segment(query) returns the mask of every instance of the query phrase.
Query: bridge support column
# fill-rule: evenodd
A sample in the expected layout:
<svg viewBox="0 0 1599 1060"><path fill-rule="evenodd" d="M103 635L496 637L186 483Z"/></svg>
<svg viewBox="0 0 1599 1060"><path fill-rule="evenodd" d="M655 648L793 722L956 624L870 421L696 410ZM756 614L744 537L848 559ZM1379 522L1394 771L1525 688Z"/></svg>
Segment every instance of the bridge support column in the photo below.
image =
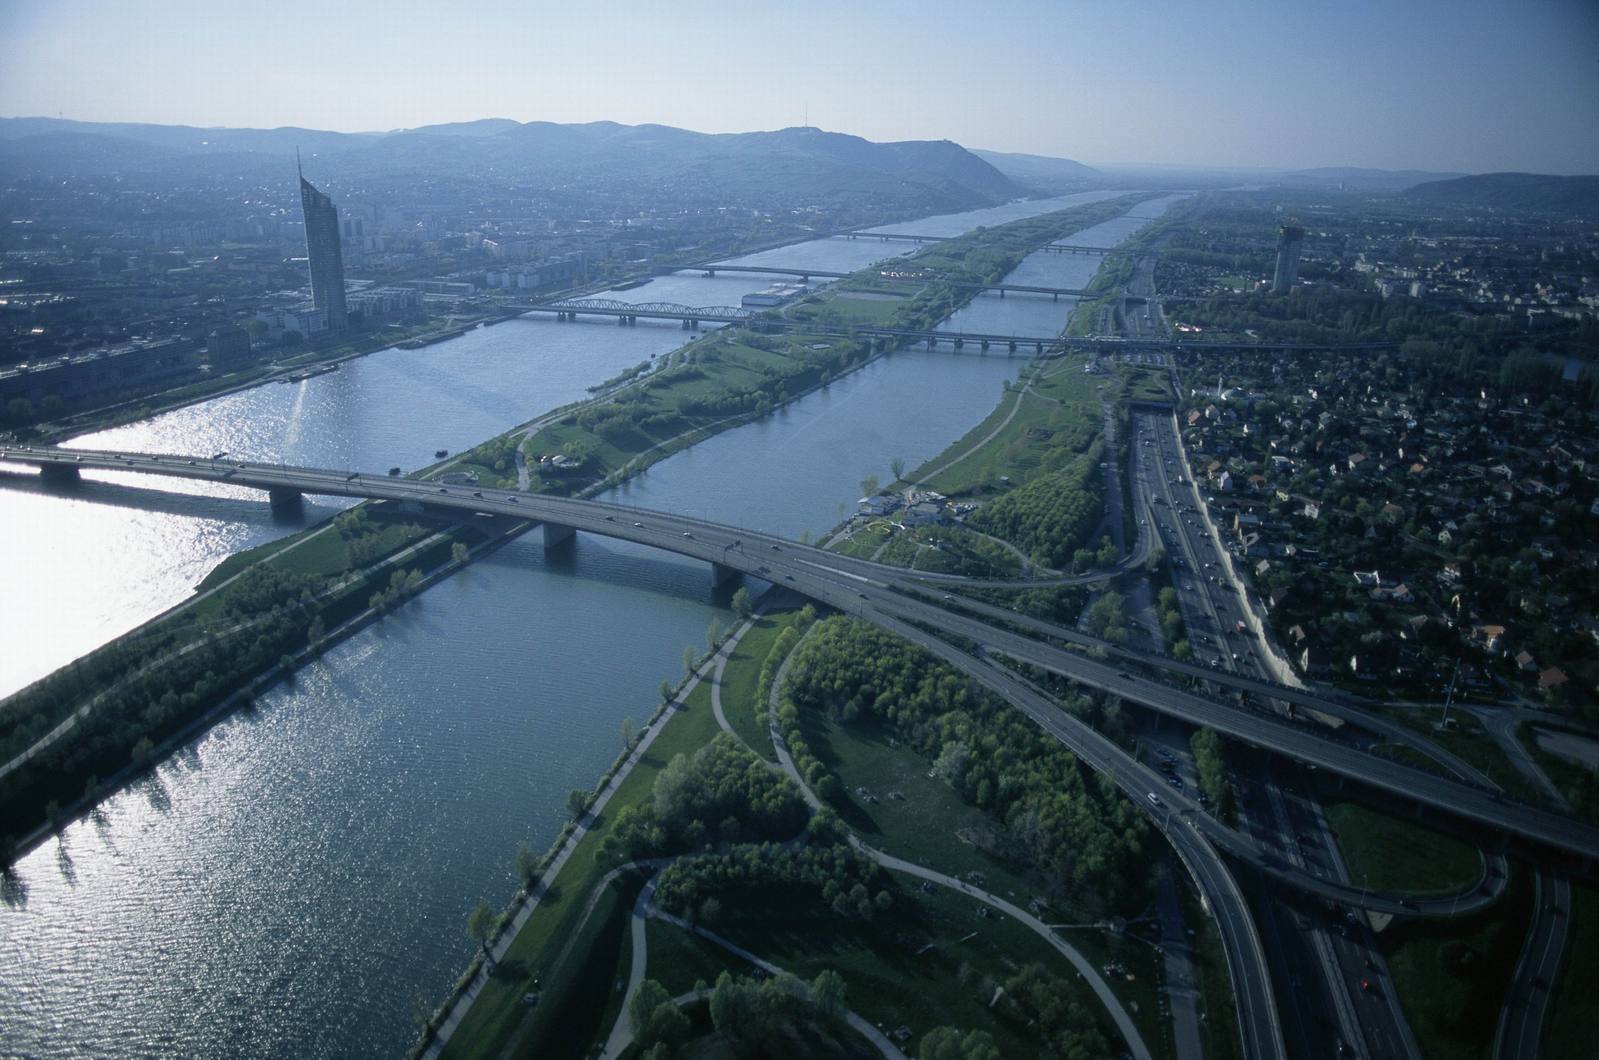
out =
<svg viewBox="0 0 1599 1060"><path fill-rule="evenodd" d="M1006 293L1004 287L1000 287L999 292L1001 299L1005 299Z"/></svg>
<svg viewBox="0 0 1599 1060"><path fill-rule="evenodd" d="M704 274L706 278L714 278L717 272L713 269L707 269Z"/></svg>
<svg viewBox="0 0 1599 1060"><path fill-rule="evenodd" d="M1014 340L1010 340L1008 344L1008 352L1015 353L1017 349L1017 344Z"/></svg>
<svg viewBox="0 0 1599 1060"><path fill-rule="evenodd" d="M73 465L51 463L40 465L40 477L42 482L51 485L67 485L81 482L81 475L77 466Z"/></svg>
<svg viewBox="0 0 1599 1060"><path fill-rule="evenodd" d="M541 524L543 543L546 550L554 549L574 540L576 531L573 527L545 522Z"/></svg>
<svg viewBox="0 0 1599 1060"><path fill-rule="evenodd" d="M954 344L954 348L958 350L963 348L963 339L957 338L953 340Z"/></svg>
<svg viewBox="0 0 1599 1060"><path fill-rule="evenodd" d="M712 562L712 578L713 586L718 588L729 582L742 577L742 572L737 569L718 563Z"/></svg>
<svg viewBox="0 0 1599 1060"><path fill-rule="evenodd" d="M285 487L269 489L269 501L271 509L275 514L288 515L295 515L302 514L304 506L303 495L300 491Z"/></svg>
<svg viewBox="0 0 1599 1060"><path fill-rule="evenodd" d="M987 352L989 350L990 344L989 340L982 340L980 344L980 350L983 352Z"/></svg>
<svg viewBox="0 0 1599 1060"><path fill-rule="evenodd" d="M1044 345L1041 341L1036 344L1036 353L1042 354L1044 350Z"/></svg>
<svg viewBox="0 0 1599 1060"><path fill-rule="evenodd" d="M1060 293L1056 292L1052 294L1052 301L1058 303L1059 295Z"/></svg>

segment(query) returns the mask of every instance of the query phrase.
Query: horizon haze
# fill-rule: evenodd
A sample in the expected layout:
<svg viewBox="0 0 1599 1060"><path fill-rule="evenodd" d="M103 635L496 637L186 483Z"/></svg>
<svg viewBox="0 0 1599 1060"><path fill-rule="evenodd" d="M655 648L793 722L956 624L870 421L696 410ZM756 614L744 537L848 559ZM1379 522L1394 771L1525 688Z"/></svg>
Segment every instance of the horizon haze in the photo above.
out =
<svg viewBox="0 0 1599 1060"><path fill-rule="evenodd" d="M241 2L117 6L70 0L45 8L10 7L0 18L0 109L6 115L236 128L298 126L347 132L384 131L502 116L518 121L655 123L717 134L810 125L881 141L950 139L967 147L1075 159L1086 163L1292 169L1337 166L1470 172L1522 171L1562 174L1599 172L1598 9L1572 0L1527 9L1503 2L1380 5L1366 0L1317 11L1243 1L1201 6L1155 3L1131 13L1048 3L1014 3L977 21L952 4L750 9L717 1L675 6L669 13L638 4L615 4L600 35L582 10L541 10L527 17L483 19L430 5L353 3L332 9L292 0L270 24Z"/></svg>

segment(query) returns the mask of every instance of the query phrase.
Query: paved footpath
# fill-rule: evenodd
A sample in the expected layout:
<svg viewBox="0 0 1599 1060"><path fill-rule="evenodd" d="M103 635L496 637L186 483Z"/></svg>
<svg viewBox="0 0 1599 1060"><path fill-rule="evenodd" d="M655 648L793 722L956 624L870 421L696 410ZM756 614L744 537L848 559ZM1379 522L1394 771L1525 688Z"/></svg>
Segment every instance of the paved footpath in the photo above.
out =
<svg viewBox="0 0 1599 1060"><path fill-rule="evenodd" d="M1152 1060L1152 1055L1127 1010L1091 961L1037 917L1003 898L975 887L961 879L885 853L867 845L852 834L848 837L850 845L882 866L962 892L1010 916L1046 941L1072 964L1109 1012L1135 1060ZM773 741L782 768L812 807L819 809L823 804L804 782L792 760L777 728L778 704L790 665L799 649L797 644L774 674L769 705Z"/></svg>

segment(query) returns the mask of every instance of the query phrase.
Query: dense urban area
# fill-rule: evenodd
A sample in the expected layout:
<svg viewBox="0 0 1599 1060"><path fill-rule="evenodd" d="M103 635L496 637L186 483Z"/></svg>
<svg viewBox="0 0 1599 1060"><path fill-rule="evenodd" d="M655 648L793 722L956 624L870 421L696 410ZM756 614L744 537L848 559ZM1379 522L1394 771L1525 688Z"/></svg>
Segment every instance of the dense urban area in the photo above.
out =
<svg viewBox="0 0 1599 1060"><path fill-rule="evenodd" d="M0 710L1 951L27 984L0 990L0 1024L21 1055L318 1055L700 1057L1573 1057L1590 1055L1599 1009L1599 400L1599 179L1299 170L1245 182L1212 174L1123 174L930 142L881 144L807 127L716 138L658 126L475 122L380 135L0 120L0 489L43 535L92 551L97 512L135 513L126 534L193 519L219 538L199 577L166 560L171 591L103 620L66 657L7 675ZM382 808L318 824L362 851L336 927L276 956L259 980L307 980L281 997L231 980L192 1022L153 1002L123 1045L100 1004L140 1006L141 969L99 979L29 948L26 923L112 879L101 845L134 847L192 783L235 784L241 745L304 740L271 768L309 784L304 748L335 743L393 776ZM393 385L407 448L300 448L319 401ZM446 727L412 729L380 708L371 655L453 673L426 706ZM465 595L520 573L546 573L544 605L505 598L445 650ZM238 933L290 934L305 904L262 892L248 860L227 873L242 905L288 902ZM531 702L543 682L562 688L559 712L474 719L477 697ZM573 583L631 579L649 586L585 618ZM477 807L427 833L399 804ZM507 342L472 375L451 360L469 342ZM633 665L625 692L562 673ZM290 888L323 895L291 845L281 852ZM581 624L607 658L577 660L563 629ZM493 409L441 446L459 401ZM316 729L326 714L382 718L375 730ZM301 975L307 952L359 950L373 950ZM571 342L526 375L512 356ZM116 965L108 949L71 942L84 965ZM98 911L80 929L130 946ZM307 808L289 800L249 811L292 820ZM515 788L486 778L510 747ZM52 1004L88 1005L69 1034ZM572 610L537 625L524 606ZM349 412L353 434L386 417Z"/></svg>

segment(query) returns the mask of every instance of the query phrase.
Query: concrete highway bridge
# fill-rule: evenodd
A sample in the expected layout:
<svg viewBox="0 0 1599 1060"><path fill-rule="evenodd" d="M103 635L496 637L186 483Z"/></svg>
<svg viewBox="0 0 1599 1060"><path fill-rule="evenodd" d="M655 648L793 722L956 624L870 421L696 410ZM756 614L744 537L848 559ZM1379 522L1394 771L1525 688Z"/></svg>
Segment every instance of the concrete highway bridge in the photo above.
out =
<svg viewBox="0 0 1599 1060"><path fill-rule="evenodd" d="M580 298L504 307L518 313L554 313L558 320L572 321L582 316L607 316L616 318L623 326L635 325L639 319L680 320L685 330L694 330L704 323L754 323L767 330L795 330L827 335L893 338L925 342L930 349L944 343L960 350L970 343L985 351L997 345L1013 352L1023 350L1041 354L1061 345L1062 340L1055 337L900 328L871 325L840 326L811 321L791 320L770 312L727 306L695 307L672 303L631 303L613 299Z"/></svg>
<svg viewBox="0 0 1599 1060"><path fill-rule="evenodd" d="M924 234L858 230L836 234L834 238L853 239L876 239L884 242L897 241L917 243L933 243L949 241L964 237ZM1116 247L1099 247L1058 243L1045 243L1035 249L1042 252L1092 255L1117 255L1131 253L1127 249Z"/></svg>
<svg viewBox="0 0 1599 1060"><path fill-rule="evenodd" d="M1223 703L1124 668L1133 659L1155 670L1247 687L1249 691L1315 705L1315 709L1346 714L1356 708L1299 690L1188 667L1160 655L1124 651L1125 661L1101 660L994 624L991 620L954 609L971 609L973 602L945 594L933 601L922 575L715 522L594 501L455 486L381 475L207 458L12 445L0 447L0 464L35 466L48 481L73 482L86 470L135 472L235 484L265 491L279 509L293 509L305 493L387 500L447 510L511 516L541 523L546 545L559 544L581 531L652 546L708 562L717 581L741 575L763 579L857 616L961 638L977 646L978 655L998 654L1305 763L1435 811L1572 855L1589 864L1599 859L1599 829L1478 787L1373 755L1300 723ZM1009 623L1022 617L1001 611Z"/></svg>
<svg viewBox="0 0 1599 1060"><path fill-rule="evenodd" d="M707 277L715 277L719 272L745 274L791 276L807 282L813 278L832 279L844 278L854 274L838 271L799 267L738 265L719 263L702 263L693 265L662 267L655 270L660 276L686 272L698 272ZM1026 293L1047 294L1057 301L1062 296L1079 297L1094 293L1083 289L1021 284L954 282L949 285L956 289L999 292L1002 297L1007 293Z"/></svg>
<svg viewBox="0 0 1599 1060"><path fill-rule="evenodd" d="M693 306L663 302L633 303L609 298L571 298L527 304L504 304L505 309L522 314L549 313L566 322L585 316L609 316L624 326L636 325L640 318L681 321L685 330L694 330L704 323L728 324L747 323L769 330L796 330L825 335L894 338L923 342L930 348L946 344L960 350L970 343L985 351L997 346L1013 353L1079 350L1102 353L1124 351L1157 352L1301 352L1386 349L1395 346L1393 342L1323 343L1147 338L1130 338L1106 335L1040 337L1009 334L902 328L865 324L845 326L787 319L772 312L737 306ZM1033 287L1026 285L980 285L987 290L1010 289L1078 296L1095 292Z"/></svg>

